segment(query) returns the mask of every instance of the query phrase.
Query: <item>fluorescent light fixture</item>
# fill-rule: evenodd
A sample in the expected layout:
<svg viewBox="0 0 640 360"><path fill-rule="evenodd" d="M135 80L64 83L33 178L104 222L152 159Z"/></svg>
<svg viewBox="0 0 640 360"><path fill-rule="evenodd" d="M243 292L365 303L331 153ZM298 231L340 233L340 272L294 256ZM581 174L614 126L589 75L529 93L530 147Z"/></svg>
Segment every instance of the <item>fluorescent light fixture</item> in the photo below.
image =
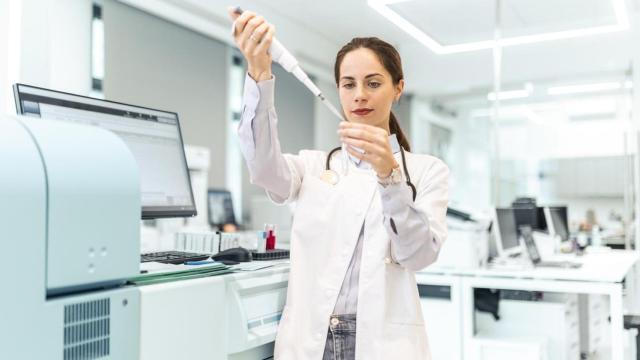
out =
<svg viewBox="0 0 640 360"><path fill-rule="evenodd" d="M521 98L525 98L529 96L530 94L531 93L526 90L513 90L509 91L502 91L498 93L498 99L501 100L505 100ZM493 101L497 100L494 92L490 92L487 96L488 100Z"/></svg>
<svg viewBox="0 0 640 360"><path fill-rule="evenodd" d="M603 83L581 84L562 86L549 87L546 92L550 95L562 95L582 93L586 93L608 91L617 90L622 88L622 84L618 82L607 82Z"/></svg>
<svg viewBox="0 0 640 360"><path fill-rule="evenodd" d="M533 90L533 85L529 82L525 84L524 89L506 91L502 91L498 93L498 100L505 100L523 98L530 96ZM496 97L494 92L489 92L486 98L490 101L495 101Z"/></svg>
<svg viewBox="0 0 640 360"><path fill-rule="evenodd" d="M508 106L502 107L499 113L499 119L513 119L528 118L532 110L526 105L512 105ZM470 110L469 116L473 118L493 117L494 113L492 108L481 108L477 109Z"/></svg>
<svg viewBox="0 0 640 360"><path fill-rule="evenodd" d="M474 51L493 48L497 46L503 47L520 45L532 43L589 36L607 33L622 31L629 29L629 23L625 4L625 0L611 0L614 10L617 22L613 25L597 26L556 32L552 32L522 36L501 38L498 42L491 40L448 45L442 45L430 36L403 17L391 9L388 5L401 2L401 0L368 0L368 5L390 21L413 37L432 51L437 54L447 54Z"/></svg>
<svg viewBox="0 0 640 360"><path fill-rule="evenodd" d="M546 123L551 123L568 120L566 116L560 116L557 114L551 114L546 108L539 109L535 109L530 105L525 104L521 105L513 105L504 107L501 109L498 117L499 121L505 121L508 123L516 120L525 119L534 124L538 125L542 125ZM493 112L491 108L482 108L478 109L470 110L469 116L472 118L489 118L493 117ZM542 110L544 115L538 113Z"/></svg>

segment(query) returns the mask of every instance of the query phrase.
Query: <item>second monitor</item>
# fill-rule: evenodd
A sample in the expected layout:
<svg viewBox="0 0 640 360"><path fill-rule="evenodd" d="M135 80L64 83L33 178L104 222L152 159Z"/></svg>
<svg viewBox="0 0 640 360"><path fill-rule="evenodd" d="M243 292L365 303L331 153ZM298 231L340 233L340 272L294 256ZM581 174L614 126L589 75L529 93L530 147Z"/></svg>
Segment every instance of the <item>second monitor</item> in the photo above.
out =
<svg viewBox="0 0 640 360"><path fill-rule="evenodd" d="M209 223L211 226L222 230L225 225L230 224L237 227L233 206L232 196L230 191L222 189L208 189L208 203Z"/></svg>

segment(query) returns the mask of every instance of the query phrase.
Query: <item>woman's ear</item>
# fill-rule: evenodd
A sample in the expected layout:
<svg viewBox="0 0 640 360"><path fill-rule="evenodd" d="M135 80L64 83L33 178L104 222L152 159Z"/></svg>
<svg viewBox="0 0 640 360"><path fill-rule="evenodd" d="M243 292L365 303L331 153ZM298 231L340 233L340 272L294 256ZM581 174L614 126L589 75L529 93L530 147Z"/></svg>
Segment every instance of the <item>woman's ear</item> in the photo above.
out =
<svg viewBox="0 0 640 360"><path fill-rule="evenodd" d="M398 83L395 87L396 96L395 94L394 100L395 102L399 102L399 100L402 94L404 87L404 83L405 85L404 79L400 79Z"/></svg>

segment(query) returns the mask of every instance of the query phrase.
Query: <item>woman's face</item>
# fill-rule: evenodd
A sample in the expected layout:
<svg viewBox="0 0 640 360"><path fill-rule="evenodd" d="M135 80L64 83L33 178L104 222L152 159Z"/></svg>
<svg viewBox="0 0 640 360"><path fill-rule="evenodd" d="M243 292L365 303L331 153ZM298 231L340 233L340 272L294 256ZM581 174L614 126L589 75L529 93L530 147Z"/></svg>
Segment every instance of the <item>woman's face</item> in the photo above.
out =
<svg viewBox="0 0 640 360"><path fill-rule="evenodd" d="M341 104L347 120L359 123L363 123L380 127L389 131L389 118L393 101L399 99L404 85L404 80L400 80L398 84L394 85L390 74L384 67L374 52L366 48L359 48L346 54L340 66L340 76L338 85Z"/></svg>

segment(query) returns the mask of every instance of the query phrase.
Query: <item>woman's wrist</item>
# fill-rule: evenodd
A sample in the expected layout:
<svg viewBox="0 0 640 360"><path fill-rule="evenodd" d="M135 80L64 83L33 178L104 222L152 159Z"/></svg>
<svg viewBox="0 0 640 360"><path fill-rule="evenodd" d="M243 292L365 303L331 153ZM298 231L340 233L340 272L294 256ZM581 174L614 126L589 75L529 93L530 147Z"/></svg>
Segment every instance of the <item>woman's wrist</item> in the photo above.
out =
<svg viewBox="0 0 640 360"><path fill-rule="evenodd" d="M397 162L394 162L393 165L387 168L383 169L380 170L382 171L376 171L378 178L382 179L390 177L393 170L394 169L400 166L399 165Z"/></svg>
<svg viewBox="0 0 640 360"><path fill-rule="evenodd" d="M268 80L272 79L272 74L270 70L271 69L266 70L262 70L262 71L249 68L248 73L251 78L257 82Z"/></svg>

